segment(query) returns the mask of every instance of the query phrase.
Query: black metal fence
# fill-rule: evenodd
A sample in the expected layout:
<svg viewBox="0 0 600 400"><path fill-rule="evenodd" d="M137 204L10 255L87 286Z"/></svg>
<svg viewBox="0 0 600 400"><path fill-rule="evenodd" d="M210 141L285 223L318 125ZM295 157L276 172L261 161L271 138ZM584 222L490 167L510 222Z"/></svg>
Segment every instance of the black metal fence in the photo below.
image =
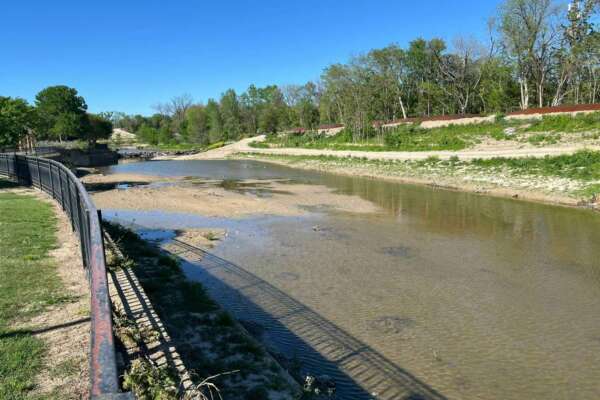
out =
<svg viewBox="0 0 600 400"><path fill-rule="evenodd" d="M105 262L105 256L101 226L101 214L96 208L79 179L67 168L59 162L42 158L12 154L0 154L0 174L12 181L24 186L33 186L49 194L57 201L68 216L74 231L78 234L84 266L87 272L91 293L91 311L90 392L91 399L104 399L133 398L130 394L119 393L119 388L112 323L112 315Z"/></svg>

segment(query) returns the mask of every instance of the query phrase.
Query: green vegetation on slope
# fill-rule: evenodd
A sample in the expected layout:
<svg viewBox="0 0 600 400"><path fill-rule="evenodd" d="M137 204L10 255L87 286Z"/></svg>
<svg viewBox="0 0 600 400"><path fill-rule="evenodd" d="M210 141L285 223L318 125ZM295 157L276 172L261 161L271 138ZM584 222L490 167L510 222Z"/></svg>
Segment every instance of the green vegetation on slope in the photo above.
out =
<svg viewBox="0 0 600 400"><path fill-rule="evenodd" d="M503 130L515 124L502 121L494 123L478 124L460 126L456 125L429 129L425 129L411 124L399 126L385 131L380 134L374 132L365 140L355 142L350 131L345 130L333 136L327 136L323 134L311 133L300 135L293 134L277 136L270 136L266 142L250 144L255 147L297 147L319 149L377 151L423 151L446 150L460 150L478 142L482 138L487 136L499 139L507 138Z"/></svg>
<svg viewBox="0 0 600 400"><path fill-rule="evenodd" d="M434 128L422 128L415 124L402 125L379 132L372 130L365 140L356 141L349 129L332 136L311 132L303 134L270 135L265 142L254 142L249 145L259 148L280 147L295 147L317 149L374 151L440 151L444 150L455 151L464 149L475 145L486 139L501 140L514 140L539 145L555 144L562 138L558 132L566 134L582 132L589 132L592 138L598 138L600 123L600 111L596 113L560 116L546 116L539 120L511 121L500 117L496 122L462 125L452 125Z"/></svg>
<svg viewBox="0 0 600 400"><path fill-rule="evenodd" d="M51 206L33 197L4 192L0 194L0 358L0 399L24 399L34 387L34 378L40 370L45 350L44 343L26 330L16 330L11 327L16 324L43 312L47 307L65 300L62 285L56 271L56 267L47 253L56 246L56 219ZM7 183L0 181L0 187L7 187Z"/></svg>
<svg viewBox="0 0 600 400"><path fill-rule="evenodd" d="M570 132L587 131L597 131L600 127L600 112L592 112L594 113L578 114L574 116L568 115L545 115L542 119L533 121L531 125L525 130L529 132L562 132L566 133Z"/></svg>
<svg viewBox="0 0 600 400"><path fill-rule="evenodd" d="M283 162L289 165L316 167L320 170L330 170L343 173L350 170L355 175L366 174L370 176L374 174L386 177L416 178L420 180L437 182L441 178L452 178L465 182L474 178L478 181L496 181L500 177L509 188L513 183L517 189L525 181L537 181L538 183L547 181L546 177L568 179L574 188L561 192L586 201L597 199L600 194L600 152L583 150L571 155L549 156L542 158L512 158L476 159L472 161L464 161L455 156L446 161L434 156L420 161L372 160L365 158L330 156L289 156L262 154L258 158ZM250 153L238 155L256 158L256 155Z"/></svg>
<svg viewBox="0 0 600 400"><path fill-rule="evenodd" d="M474 165L487 168L507 167L515 173L540 175L547 176L553 176L588 181L593 181L600 180L600 152L586 151L581 151L571 155L549 156L542 158L495 158L486 160L480 159L473 160Z"/></svg>

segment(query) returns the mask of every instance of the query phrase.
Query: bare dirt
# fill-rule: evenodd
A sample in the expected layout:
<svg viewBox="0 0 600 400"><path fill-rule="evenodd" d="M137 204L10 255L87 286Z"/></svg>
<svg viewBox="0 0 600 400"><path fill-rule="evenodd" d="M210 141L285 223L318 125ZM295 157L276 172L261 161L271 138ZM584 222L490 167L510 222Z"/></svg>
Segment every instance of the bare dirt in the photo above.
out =
<svg viewBox="0 0 600 400"><path fill-rule="evenodd" d="M240 182L239 190L235 188L224 188L214 181L181 181L181 184L161 187L134 187L127 190L110 190L93 194L93 199L98 208L111 208L142 211L160 210L173 212L190 213L213 217L243 217L256 214L290 216L303 215L307 213L307 208L320 207L341 211L364 213L377 212L378 208L373 204L356 196L337 194L333 190L323 186L287 183L275 180L265 182L245 181ZM122 174L116 174L106 177L112 181L126 181L129 176ZM96 177L97 181L104 178Z"/></svg>
<svg viewBox="0 0 600 400"><path fill-rule="evenodd" d="M85 176L80 180L84 183L92 184L99 183L109 183L132 182L138 182L149 183L169 180L173 180L175 178L166 178L158 176L147 175L128 173L124 173L120 174L112 175L94 174L90 174Z"/></svg>
<svg viewBox="0 0 600 400"><path fill-rule="evenodd" d="M392 151L358 151L294 148L274 148L270 149L250 147L250 143L256 141L265 141L265 135L249 138L220 148L196 154L181 156L169 156L161 157L157 159L188 160L221 159L240 153L250 153L258 155L303 156L328 156L362 158L372 160L396 160L400 161L419 160L424 160L430 157L437 157L444 160L456 157L462 160L485 159L500 157L520 158L552 156L566 154L571 154L582 149L595 150L600 150L600 146L597 142L591 143L569 143L546 146L541 147L515 141L495 141L473 149L457 151L432 151L414 152Z"/></svg>

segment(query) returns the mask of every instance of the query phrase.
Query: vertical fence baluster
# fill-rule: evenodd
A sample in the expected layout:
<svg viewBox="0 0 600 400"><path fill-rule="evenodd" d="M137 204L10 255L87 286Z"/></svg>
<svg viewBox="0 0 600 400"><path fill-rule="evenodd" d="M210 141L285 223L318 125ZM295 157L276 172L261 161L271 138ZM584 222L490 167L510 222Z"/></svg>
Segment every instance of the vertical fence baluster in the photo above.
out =
<svg viewBox="0 0 600 400"><path fill-rule="evenodd" d="M65 199L64 194L64 189L62 175L62 169L58 168L59 187L60 193L60 199L63 210L65 210L64 199Z"/></svg>
<svg viewBox="0 0 600 400"><path fill-rule="evenodd" d="M47 162L49 173L50 180L51 184L52 197L56 200L56 196L54 186L54 178L52 168L52 163L48 162Z"/></svg>
<svg viewBox="0 0 600 400"><path fill-rule="evenodd" d="M42 177L41 176L41 171L39 162L39 158L36 158L35 160L37 169L38 181L39 188L42 190L44 190ZM28 159L28 164L30 164Z"/></svg>
<svg viewBox="0 0 600 400"><path fill-rule="evenodd" d="M73 199L73 195L71 189L71 183L68 179L67 182L68 195L69 209L69 214L72 227L72 230L75 231L75 225L73 207L72 201Z"/></svg>

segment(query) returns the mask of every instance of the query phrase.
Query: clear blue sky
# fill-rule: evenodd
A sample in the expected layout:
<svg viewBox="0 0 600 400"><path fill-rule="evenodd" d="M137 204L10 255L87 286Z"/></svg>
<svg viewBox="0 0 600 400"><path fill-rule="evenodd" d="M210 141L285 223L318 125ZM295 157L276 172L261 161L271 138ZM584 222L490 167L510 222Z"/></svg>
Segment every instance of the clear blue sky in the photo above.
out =
<svg viewBox="0 0 600 400"><path fill-rule="evenodd" d="M153 104L186 92L199 102L217 96L230 87L241 93L251 82L257 85L299 83L318 78L323 68L332 63L347 61L350 57L393 42L405 45L415 37L452 39L459 35L486 38L486 20L497 10L498 0L424 0L418 1L384 0L222 1L95 1L8 1L2 3L0 15L0 95L22 97L32 102L38 91L49 85L63 84L75 87L85 98L92 112L116 110L132 113L151 114Z"/></svg>

